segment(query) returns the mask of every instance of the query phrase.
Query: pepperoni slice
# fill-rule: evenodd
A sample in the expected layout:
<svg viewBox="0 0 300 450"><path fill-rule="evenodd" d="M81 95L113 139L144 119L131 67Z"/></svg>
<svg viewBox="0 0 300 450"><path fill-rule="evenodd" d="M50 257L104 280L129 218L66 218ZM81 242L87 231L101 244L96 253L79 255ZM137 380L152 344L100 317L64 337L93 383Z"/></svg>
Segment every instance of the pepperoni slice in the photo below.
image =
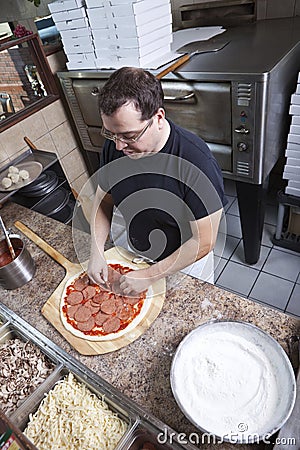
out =
<svg viewBox="0 0 300 450"><path fill-rule="evenodd" d="M113 317L110 317L104 322L102 326L105 333L111 333L116 331L120 328L121 322L119 318L115 316L111 316Z"/></svg>
<svg viewBox="0 0 300 450"><path fill-rule="evenodd" d="M92 311L91 308L88 307L84 305L85 306L80 306L77 310L74 315L75 320L78 322L85 322L89 320L92 315Z"/></svg>
<svg viewBox="0 0 300 450"><path fill-rule="evenodd" d="M83 299L83 295L82 292L76 291L77 290L73 291L66 297L66 302L70 305L75 305L80 304Z"/></svg>
<svg viewBox="0 0 300 450"><path fill-rule="evenodd" d="M116 308L123 307L124 305L124 301L122 297L120 296L115 296L115 302Z"/></svg>
<svg viewBox="0 0 300 450"><path fill-rule="evenodd" d="M96 314L94 318L96 325L100 326L104 325L103 324L110 316L101 312L100 312Z"/></svg>
<svg viewBox="0 0 300 450"><path fill-rule="evenodd" d="M74 319L75 312L76 312L79 307L79 305L72 305L68 307L67 311L67 315L70 319Z"/></svg>
<svg viewBox="0 0 300 450"><path fill-rule="evenodd" d="M127 304L134 305L138 303L141 299L140 297L133 297L127 296L129 297L123 297L125 303Z"/></svg>
<svg viewBox="0 0 300 450"><path fill-rule="evenodd" d="M105 300L101 305L101 311L106 314L113 314L116 310L116 305L114 299L108 299L110 300Z"/></svg>
<svg viewBox="0 0 300 450"><path fill-rule="evenodd" d="M93 286L88 286L84 288L82 292L85 299L89 299L93 298L96 294L96 288Z"/></svg>
<svg viewBox="0 0 300 450"><path fill-rule="evenodd" d="M93 303L101 305L99 304L101 304L103 300L102 296L102 292L98 293L95 295L94 296L92 299Z"/></svg>
<svg viewBox="0 0 300 450"><path fill-rule="evenodd" d="M89 285L89 280L90 282L88 275L85 275L81 277L74 282L74 286L76 290L81 291L86 287Z"/></svg>
<svg viewBox="0 0 300 450"><path fill-rule="evenodd" d="M132 305L126 304L128 305L122 306L117 308L116 314L119 319L123 321L126 321L130 319L134 314L134 310Z"/></svg>
<svg viewBox="0 0 300 450"><path fill-rule="evenodd" d="M91 316L87 321L83 322L78 322L77 327L80 331L86 331L86 332L90 331L94 328L95 324L95 321L93 317Z"/></svg>
<svg viewBox="0 0 300 450"><path fill-rule="evenodd" d="M84 306L89 307L91 310L93 315L94 314L95 314L99 312L100 310L100 305L98 304L92 304L94 303L90 300L88 300L85 304Z"/></svg>

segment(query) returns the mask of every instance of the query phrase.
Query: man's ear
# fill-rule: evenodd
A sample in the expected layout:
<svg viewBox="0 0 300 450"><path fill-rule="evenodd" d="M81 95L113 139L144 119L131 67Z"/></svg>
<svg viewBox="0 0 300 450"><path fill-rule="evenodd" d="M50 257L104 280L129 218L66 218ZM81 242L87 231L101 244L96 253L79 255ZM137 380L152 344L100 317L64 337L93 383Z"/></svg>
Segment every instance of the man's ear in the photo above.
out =
<svg viewBox="0 0 300 450"><path fill-rule="evenodd" d="M158 123L159 128L162 128L164 124L165 115L165 111L162 107L157 110L156 115Z"/></svg>

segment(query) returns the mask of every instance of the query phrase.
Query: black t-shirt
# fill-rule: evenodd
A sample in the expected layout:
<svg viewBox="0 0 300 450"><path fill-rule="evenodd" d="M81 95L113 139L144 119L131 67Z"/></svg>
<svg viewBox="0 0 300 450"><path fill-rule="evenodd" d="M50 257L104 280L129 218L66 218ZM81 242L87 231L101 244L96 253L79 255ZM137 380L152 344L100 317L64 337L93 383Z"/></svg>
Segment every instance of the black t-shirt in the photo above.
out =
<svg viewBox="0 0 300 450"><path fill-rule="evenodd" d="M131 159L116 149L113 141L106 141L103 149L99 174L99 184L103 190L111 194L114 202L124 217L126 224L129 242L134 251L157 261L163 259L172 253L192 236L189 222L202 218L220 209L227 203L223 187L223 180L220 168L205 142L194 134L180 127L169 121L171 129L169 137L165 145L158 153L137 159Z"/></svg>

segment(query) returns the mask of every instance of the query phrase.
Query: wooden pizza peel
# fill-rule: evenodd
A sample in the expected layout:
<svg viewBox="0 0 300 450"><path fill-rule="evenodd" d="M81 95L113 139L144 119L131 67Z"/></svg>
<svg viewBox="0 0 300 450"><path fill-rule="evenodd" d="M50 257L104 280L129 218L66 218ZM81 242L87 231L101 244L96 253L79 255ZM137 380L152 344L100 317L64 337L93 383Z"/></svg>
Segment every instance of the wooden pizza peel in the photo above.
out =
<svg viewBox="0 0 300 450"><path fill-rule="evenodd" d="M118 338L107 341L90 341L75 336L66 329L63 324L60 317L60 304L65 285L69 279L79 273L83 272L83 266L70 261L41 238L25 225L18 220L14 225L26 236L57 262L65 268L66 274L55 290L42 308L41 312L48 320L81 355L94 355L112 352L126 346L141 336L150 326L160 313L165 299L166 283L164 278L152 284L153 295L151 300L151 304L141 322L132 330ZM106 260L115 260L126 265L126 262L132 264L133 255L122 248L115 247L105 251ZM149 267L147 263L139 263L136 267L141 268Z"/></svg>

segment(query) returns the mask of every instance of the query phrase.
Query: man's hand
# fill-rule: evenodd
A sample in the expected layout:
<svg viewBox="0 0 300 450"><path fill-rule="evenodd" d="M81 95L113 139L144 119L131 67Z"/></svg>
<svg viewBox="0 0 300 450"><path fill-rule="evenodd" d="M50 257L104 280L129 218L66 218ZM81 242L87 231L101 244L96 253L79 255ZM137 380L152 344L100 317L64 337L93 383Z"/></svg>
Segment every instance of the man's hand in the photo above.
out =
<svg viewBox="0 0 300 450"><path fill-rule="evenodd" d="M92 256L91 257L89 261L88 268L87 272L90 279L96 284L104 284L107 282L108 278L108 269L107 262L105 258L103 253L98 252L98 253Z"/></svg>
<svg viewBox="0 0 300 450"><path fill-rule="evenodd" d="M135 295L147 290L152 283L151 279L147 278L147 274L146 270L135 270L123 275L120 279L120 287L123 294L128 295Z"/></svg>

